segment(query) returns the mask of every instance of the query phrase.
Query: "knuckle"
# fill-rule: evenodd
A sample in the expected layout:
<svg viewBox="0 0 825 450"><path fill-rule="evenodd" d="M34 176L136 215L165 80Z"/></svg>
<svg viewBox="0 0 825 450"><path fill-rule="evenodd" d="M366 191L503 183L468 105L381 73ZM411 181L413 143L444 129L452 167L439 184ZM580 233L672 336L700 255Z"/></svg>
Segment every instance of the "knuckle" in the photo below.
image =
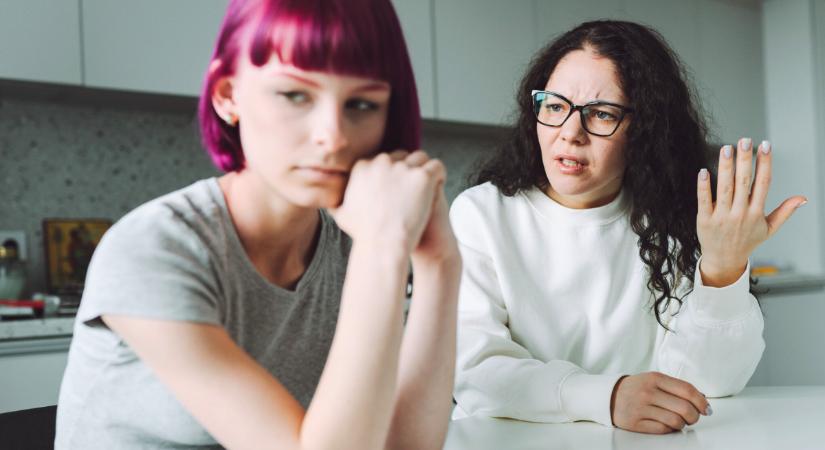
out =
<svg viewBox="0 0 825 450"><path fill-rule="evenodd" d="M680 430L684 427L685 423L681 418L675 417L669 417L667 420L667 425L676 430Z"/></svg>
<svg viewBox="0 0 825 450"><path fill-rule="evenodd" d="M657 423L654 427L653 429L656 434L666 434L671 432L672 430L667 425L659 423Z"/></svg>

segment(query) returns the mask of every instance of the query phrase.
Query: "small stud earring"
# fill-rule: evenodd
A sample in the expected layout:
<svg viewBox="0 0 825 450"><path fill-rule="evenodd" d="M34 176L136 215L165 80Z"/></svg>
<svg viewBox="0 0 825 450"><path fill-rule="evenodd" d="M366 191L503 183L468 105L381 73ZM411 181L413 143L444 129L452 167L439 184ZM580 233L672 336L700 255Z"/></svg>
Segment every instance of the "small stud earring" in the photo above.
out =
<svg viewBox="0 0 825 450"><path fill-rule="evenodd" d="M223 119L228 125L233 127L237 125L238 121L239 120L237 115L230 113L225 116L222 117Z"/></svg>

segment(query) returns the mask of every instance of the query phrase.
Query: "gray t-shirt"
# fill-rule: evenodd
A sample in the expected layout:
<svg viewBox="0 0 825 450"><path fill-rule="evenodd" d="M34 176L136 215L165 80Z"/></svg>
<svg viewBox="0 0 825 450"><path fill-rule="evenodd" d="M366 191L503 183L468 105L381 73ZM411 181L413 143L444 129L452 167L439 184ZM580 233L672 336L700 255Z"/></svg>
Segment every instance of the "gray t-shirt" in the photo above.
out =
<svg viewBox="0 0 825 450"><path fill-rule="evenodd" d="M312 261L293 292L271 284L257 272L242 247L216 179L203 180L152 201L127 214L105 234L91 262L58 401L56 449L190 448L219 447L205 429L190 415L125 342L102 323L100 315L113 314L147 318L215 324L225 328L234 341L283 384L300 403L307 407L319 381L334 333L351 241L322 210L320 235Z"/></svg>

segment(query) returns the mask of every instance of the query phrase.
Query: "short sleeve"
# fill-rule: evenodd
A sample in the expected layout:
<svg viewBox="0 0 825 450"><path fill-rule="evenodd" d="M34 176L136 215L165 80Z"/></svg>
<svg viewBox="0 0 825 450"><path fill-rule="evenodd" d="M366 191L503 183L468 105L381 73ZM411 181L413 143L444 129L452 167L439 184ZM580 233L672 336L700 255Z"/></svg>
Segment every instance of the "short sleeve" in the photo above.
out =
<svg viewBox="0 0 825 450"><path fill-rule="evenodd" d="M204 226L198 226L197 220L188 219L162 203L154 202L140 207L122 219L105 234L95 252L90 264L77 321L90 325L102 325L100 317L106 314L216 324L220 324L219 289L215 258L203 241L209 237Z"/></svg>

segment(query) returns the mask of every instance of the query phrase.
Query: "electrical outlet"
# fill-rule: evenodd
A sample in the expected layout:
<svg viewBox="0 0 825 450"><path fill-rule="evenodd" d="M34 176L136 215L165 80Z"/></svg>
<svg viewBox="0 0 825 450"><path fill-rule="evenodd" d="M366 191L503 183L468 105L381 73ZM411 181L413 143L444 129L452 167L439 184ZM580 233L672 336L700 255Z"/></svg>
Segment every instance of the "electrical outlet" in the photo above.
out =
<svg viewBox="0 0 825 450"><path fill-rule="evenodd" d="M21 230L0 230L0 245L10 239L17 242L18 248L19 258L22 260L26 260L28 255L27 253L26 236L25 232Z"/></svg>

